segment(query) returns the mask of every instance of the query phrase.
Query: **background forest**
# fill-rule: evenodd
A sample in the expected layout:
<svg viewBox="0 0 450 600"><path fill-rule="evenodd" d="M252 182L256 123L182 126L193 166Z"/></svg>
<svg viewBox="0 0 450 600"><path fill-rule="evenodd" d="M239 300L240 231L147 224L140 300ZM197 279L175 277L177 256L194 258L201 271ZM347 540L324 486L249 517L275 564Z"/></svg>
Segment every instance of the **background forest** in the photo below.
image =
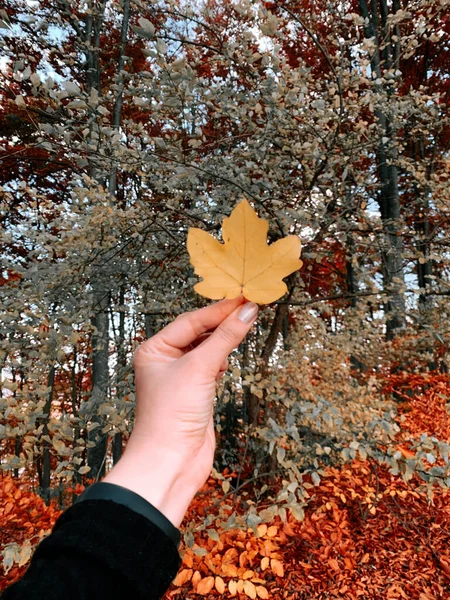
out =
<svg viewBox="0 0 450 600"><path fill-rule="evenodd" d="M446 598L450 592L450 510L448 506L450 434L448 421L450 308L450 0L313 0L265 2L258 0L4 0L0 9L0 437L0 515L6 526L0 535L6 582L18 577L35 544L79 492L118 461L133 423L134 397L131 358L136 346L181 313L206 304L192 289L196 281L185 246L188 227L201 227L219 239L222 221L243 197L270 223L269 242L294 233L302 239L302 269L288 278L289 294L261 310L257 325L231 360L231 368L220 384L216 403L217 459L212 478L195 502L185 530L185 565L169 596L215 595L269 598Z"/></svg>

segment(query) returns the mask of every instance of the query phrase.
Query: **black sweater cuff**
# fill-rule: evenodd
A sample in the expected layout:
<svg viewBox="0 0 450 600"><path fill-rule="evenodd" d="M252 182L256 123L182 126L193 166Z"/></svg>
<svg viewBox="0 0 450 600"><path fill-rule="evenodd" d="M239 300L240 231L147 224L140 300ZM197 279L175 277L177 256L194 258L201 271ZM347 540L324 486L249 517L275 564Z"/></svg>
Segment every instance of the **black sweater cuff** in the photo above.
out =
<svg viewBox="0 0 450 600"><path fill-rule="evenodd" d="M92 485L83 492L76 502L88 500L109 500L124 505L145 517L161 529L174 543L178 549L180 541L180 531L157 509L141 496L122 486L105 482L100 482Z"/></svg>

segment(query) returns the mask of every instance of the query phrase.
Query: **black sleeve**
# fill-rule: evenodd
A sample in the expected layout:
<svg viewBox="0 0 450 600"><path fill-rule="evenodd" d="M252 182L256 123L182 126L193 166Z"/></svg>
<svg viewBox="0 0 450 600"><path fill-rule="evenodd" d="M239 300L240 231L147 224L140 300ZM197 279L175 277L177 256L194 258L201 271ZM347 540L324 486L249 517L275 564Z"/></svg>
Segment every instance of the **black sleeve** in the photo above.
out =
<svg viewBox="0 0 450 600"><path fill-rule="evenodd" d="M140 600L158 600L165 592L178 571L181 562L175 542L156 525L134 510L110 500L96 500L81 501L65 511L56 522L51 535L39 544L23 577L0 595L2 600L111 600L129 598Z"/></svg>

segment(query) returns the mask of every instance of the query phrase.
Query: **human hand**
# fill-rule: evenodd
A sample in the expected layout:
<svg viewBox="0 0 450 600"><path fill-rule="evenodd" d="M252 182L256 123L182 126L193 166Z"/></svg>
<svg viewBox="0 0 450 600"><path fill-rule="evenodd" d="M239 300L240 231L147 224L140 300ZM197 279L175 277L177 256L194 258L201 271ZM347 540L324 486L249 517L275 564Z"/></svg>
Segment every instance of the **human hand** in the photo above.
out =
<svg viewBox="0 0 450 600"><path fill-rule="evenodd" d="M217 380L227 367L227 356L244 338L257 316L258 308L253 302L244 304L241 297L233 300L225 300L196 311L182 315L139 347L134 357L136 396L136 420L124 456L104 480L127 487L145 498L160 510L178 527L191 499L210 474L214 456L215 438L213 419L213 405ZM201 337L212 331L205 339Z"/></svg>

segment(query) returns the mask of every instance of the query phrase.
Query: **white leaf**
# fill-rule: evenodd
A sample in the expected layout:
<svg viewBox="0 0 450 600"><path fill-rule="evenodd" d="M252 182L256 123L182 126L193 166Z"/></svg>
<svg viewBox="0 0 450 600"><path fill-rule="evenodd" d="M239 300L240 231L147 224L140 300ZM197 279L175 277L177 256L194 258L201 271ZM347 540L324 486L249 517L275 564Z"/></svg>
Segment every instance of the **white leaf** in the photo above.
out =
<svg viewBox="0 0 450 600"><path fill-rule="evenodd" d="M155 32L155 28L153 24L147 19L141 16L138 20L139 25L140 25L144 32L150 35L150 36L154 36Z"/></svg>
<svg viewBox="0 0 450 600"><path fill-rule="evenodd" d="M26 104L23 96L21 95L19 95L15 97L15 101L16 105L23 108L24 107L26 107Z"/></svg>
<svg viewBox="0 0 450 600"><path fill-rule="evenodd" d="M65 81L64 83L63 81L63 86L66 92L70 95L78 95L82 92L81 91L79 87L76 83L69 81Z"/></svg>
<svg viewBox="0 0 450 600"><path fill-rule="evenodd" d="M37 87L41 84L41 80L39 75L36 73L32 73L30 77L30 79L32 83L35 87Z"/></svg>
<svg viewBox="0 0 450 600"><path fill-rule="evenodd" d="M163 55L167 53L167 45L162 39L158 39L156 44L156 48L158 52L158 53L163 54Z"/></svg>

